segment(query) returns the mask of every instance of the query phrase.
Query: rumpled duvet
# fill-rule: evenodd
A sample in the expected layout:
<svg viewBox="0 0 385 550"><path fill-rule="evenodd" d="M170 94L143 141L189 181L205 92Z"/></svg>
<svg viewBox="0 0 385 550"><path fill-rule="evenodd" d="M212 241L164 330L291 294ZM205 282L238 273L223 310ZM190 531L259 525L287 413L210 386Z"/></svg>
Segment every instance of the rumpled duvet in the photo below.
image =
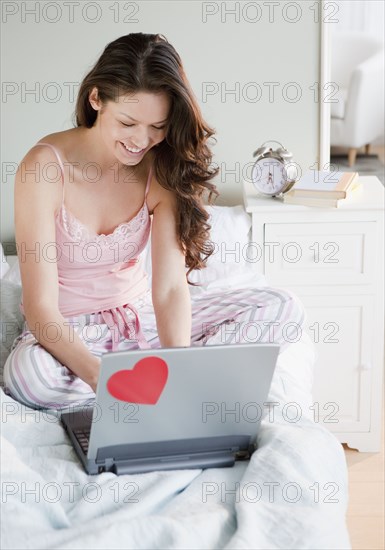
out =
<svg viewBox="0 0 385 550"><path fill-rule="evenodd" d="M311 391L314 353L310 340L304 334L300 341L289 346L280 354L269 395L269 401L276 403L262 421L258 435L258 447L249 461L239 461L231 468L195 469L117 476L111 472L93 476L85 473L58 418L42 411L37 411L21 405L1 390L1 464L2 504L1 545L3 549L233 549L351 549L345 521L348 496L347 468L342 447L333 435L313 418Z"/></svg>

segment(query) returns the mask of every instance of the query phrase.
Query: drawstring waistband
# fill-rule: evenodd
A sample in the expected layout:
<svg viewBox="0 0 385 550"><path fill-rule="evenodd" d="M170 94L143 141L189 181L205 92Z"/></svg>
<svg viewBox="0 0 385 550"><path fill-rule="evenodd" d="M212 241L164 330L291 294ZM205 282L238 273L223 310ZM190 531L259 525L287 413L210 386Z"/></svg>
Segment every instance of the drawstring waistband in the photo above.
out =
<svg viewBox="0 0 385 550"><path fill-rule="evenodd" d="M131 304L127 304L99 312L103 319L110 329L112 338L112 351L117 351L121 336L130 340L137 340L138 346L142 349L151 349L150 345L147 341L142 331L137 310ZM135 317L134 321L129 321L126 314L125 307L131 310Z"/></svg>

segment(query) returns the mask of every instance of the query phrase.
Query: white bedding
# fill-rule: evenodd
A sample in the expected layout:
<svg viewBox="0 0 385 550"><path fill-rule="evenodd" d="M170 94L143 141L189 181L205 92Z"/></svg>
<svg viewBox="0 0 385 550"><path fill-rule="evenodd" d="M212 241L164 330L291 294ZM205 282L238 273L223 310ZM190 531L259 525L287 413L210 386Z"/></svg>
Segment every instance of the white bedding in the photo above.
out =
<svg viewBox="0 0 385 550"><path fill-rule="evenodd" d="M313 421L311 392L315 349L305 333L299 342L289 345L279 357L269 397L269 401L279 403L274 408L274 419L266 417L262 422L258 440L259 446L250 461L237 463L233 468L186 470L119 476L111 473L89 476L83 470L65 432L57 418L21 405L1 390L1 429L2 505L1 540L3 549L148 549L152 548L189 549L351 549L345 521L348 495L347 470L343 450L337 439L320 424ZM195 275L195 281L203 284L192 296L206 289L264 285L265 281L252 264L246 264L243 256L222 256L222 251L242 250L249 238L250 218L241 207L218 208L211 211L214 216L212 238L219 252L210 259L208 269ZM3 277L16 285L21 282L18 267L15 263ZM299 413L298 421L292 420Z"/></svg>
<svg viewBox="0 0 385 550"><path fill-rule="evenodd" d="M351 549L345 522L347 503L347 472L343 450L337 440L321 425L313 422L311 411L311 393L313 348L305 335L300 342L290 345L280 356L269 397L270 401L279 403L274 409L274 421L266 417L261 426L258 449L249 462L239 462L232 468L200 470L184 470L120 476L111 473L89 476L84 472L61 425L56 417L20 405L1 390L2 432L2 549L112 549L135 548L216 549L223 548L274 549ZM285 403L297 403L283 414ZM296 423L291 421L299 410L300 418Z"/></svg>

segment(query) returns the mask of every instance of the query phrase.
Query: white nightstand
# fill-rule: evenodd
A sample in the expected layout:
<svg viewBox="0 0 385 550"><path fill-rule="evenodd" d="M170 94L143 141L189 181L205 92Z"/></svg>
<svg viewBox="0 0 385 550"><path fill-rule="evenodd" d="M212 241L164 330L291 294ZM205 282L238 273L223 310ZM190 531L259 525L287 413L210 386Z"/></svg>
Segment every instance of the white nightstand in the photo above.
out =
<svg viewBox="0 0 385 550"><path fill-rule="evenodd" d="M315 344L318 355L315 372L314 391L314 418L330 429L341 442L364 452L379 452L382 418L382 394L384 343L384 189L377 177L369 176L360 178L362 185L338 208L319 208L284 204L281 200L258 196L251 183L244 182L243 187L245 210L252 214L252 241L255 247L258 269L265 275L269 285L287 288L297 294L305 306L308 317L306 329Z"/></svg>

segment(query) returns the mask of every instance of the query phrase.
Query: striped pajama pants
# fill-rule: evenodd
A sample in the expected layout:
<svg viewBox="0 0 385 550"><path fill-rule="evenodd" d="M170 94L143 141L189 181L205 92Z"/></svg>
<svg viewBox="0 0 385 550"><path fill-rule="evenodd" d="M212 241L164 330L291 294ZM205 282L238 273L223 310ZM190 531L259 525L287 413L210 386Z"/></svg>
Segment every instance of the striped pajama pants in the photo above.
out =
<svg viewBox="0 0 385 550"><path fill-rule="evenodd" d="M303 306L297 297L286 290L268 287L208 292L192 297L192 323L191 346L239 344L252 342L281 344L280 351L301 339L305 318ZM20 402L35 409L60 409L93 403L95 395L90 386L50 354L37 340L25 321L23 332L15 340L4 367L4 391ZM65 318L92 354L99 356L106 352L136 349L140 347L161 348L150 291L146 296L129 305L109 310ZM145 346L139 345L144 336L147 342Z"/></svg>

